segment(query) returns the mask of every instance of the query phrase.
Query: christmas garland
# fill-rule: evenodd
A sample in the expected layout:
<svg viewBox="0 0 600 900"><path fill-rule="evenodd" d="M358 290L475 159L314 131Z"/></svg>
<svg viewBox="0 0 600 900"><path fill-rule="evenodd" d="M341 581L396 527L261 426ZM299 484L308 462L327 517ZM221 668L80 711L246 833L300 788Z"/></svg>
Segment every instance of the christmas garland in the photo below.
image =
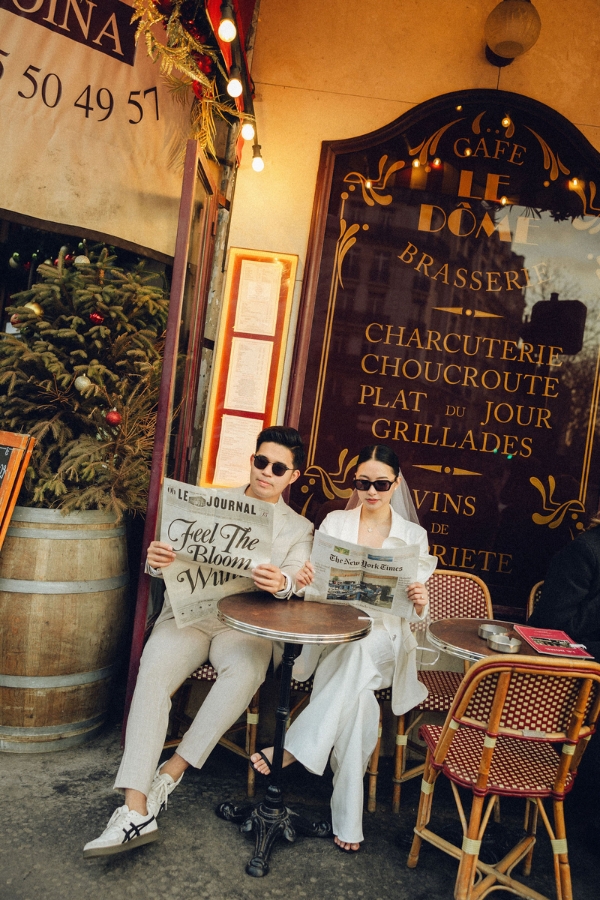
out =
<svg viewBox="0 0 600 900"><path fill-rule="evenodd" d="M240 118L241 114L233 103L221 101L217 85L217 74L227 81L227 75L220 62L218 53L209 42L209 27L205 17L203 3L192 0L156 0L134 0L134 12L131 22L139 20L136 36L136 43L143 34L148 53L152 60L160 63L160 69L175 99L183 104L191 100L189 137L199 141L201 147L216 159L215 142L216 130L215 119L217 115L226 120L231 116ZM166 43L159 42L153 30L160 22L166 33ZM203 32L197 25L199 19L203 20ZM178 157L180 148L176 148L174 155ZM180 72L179 76L173 74L174 70Z"/></svg>

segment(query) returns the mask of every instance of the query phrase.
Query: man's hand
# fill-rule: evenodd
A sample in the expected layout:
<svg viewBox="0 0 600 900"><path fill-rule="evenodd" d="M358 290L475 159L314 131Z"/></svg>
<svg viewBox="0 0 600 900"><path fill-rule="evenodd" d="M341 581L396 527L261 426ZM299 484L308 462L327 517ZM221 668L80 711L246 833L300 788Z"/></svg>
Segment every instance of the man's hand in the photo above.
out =
<svg viewBox="0 0 600 900"><path fill-rule="evenodd" d="M306 561L302 568L297 573L295 577L295 583L297 588L301 589L309 586L312 582L314 578L315 572L314 566L310 561Z"/></svg>
<svg viewBox="0 0 600 900"><path fill-rule="evenodd" d="M283 574L279 568L272 564L262 564L252 569L252 578L257 588L275 594L282 590L285 586L286 580Z"/></svg>
<svg viewBox="0 0 600 900"><path fill-rule="evenodd" d="M149 564L152 568L159 569L163 569L172 563L176 559L176 554L172 549L171 545L164 542L156 541L152 541L148 547L147 558Z"/></svg>
<svg viewBox="0 0 600 900"><path fill-rule="evenodd" d="M413 603L418 613L421 613L423 609L428 603L428 592L426 586L420 583L416 582L407 587L407 593L408 597Z"/></svg>

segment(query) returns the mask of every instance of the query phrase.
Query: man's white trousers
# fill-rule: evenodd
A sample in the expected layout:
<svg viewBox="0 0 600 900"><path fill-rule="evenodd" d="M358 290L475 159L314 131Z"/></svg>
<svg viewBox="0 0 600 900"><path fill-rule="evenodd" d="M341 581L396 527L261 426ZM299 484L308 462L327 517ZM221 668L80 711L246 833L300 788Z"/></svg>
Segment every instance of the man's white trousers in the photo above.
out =
<svg viewBox="0 0 600 900"><path fill-rule="evenodd" d="M138 677L128 720L124 753L114 786L118 790L129 788L148 794L166 737L172 695L193 671L208 660L217 671L218 677L177 749L177 753L193 766L200 768L220 738L244 712L254 694L264 680L271 656L272 646L270 641L235 631L212 617L179 630L174 619L168 619L155 626L142 655Z"/></svg>

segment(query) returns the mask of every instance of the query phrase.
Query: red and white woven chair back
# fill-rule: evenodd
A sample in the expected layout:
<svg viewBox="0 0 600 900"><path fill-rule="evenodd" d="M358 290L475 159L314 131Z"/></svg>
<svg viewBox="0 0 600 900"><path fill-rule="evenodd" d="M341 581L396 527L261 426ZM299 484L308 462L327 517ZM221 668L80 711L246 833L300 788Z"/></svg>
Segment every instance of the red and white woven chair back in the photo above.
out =
<svg viewBox="0 0 600 900"><path fill-rule="evenodd" d="M482 580L476 576L470 574L446 570L439 570L434 572L427 583L429 595L429 614L432 621L448 618L493 618L492 604L488 588Z"/></svg>
<svg viewBox="0 0 600 900"><path fill-rule="evenodd" d="M449 715L462 726L471 727L517 738L555 742L576 740L588 734L598 715L600 676L600 665L593 662L519 656L505 661L497 658L481 660L469 670L456 696ZM579 709L579 725L575 724L574 712Z"/></svg>

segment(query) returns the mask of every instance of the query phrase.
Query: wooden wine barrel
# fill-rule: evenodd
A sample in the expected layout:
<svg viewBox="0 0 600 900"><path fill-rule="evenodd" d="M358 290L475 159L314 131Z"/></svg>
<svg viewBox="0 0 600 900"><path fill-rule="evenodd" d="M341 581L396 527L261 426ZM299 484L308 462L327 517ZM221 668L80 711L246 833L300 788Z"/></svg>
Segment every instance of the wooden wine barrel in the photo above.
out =
<svg viewBox="0 0 600 900"><path fill-rule="evenodd" d="M111 680L117 669L126 622L128 573L125 526L116 526L113 515L101 512L79 512L63 515L59 511L16 507L0 556L0 750L11 752L44 752L58 750L85 742L95 736L105 721L110 700Z"/></svg>

